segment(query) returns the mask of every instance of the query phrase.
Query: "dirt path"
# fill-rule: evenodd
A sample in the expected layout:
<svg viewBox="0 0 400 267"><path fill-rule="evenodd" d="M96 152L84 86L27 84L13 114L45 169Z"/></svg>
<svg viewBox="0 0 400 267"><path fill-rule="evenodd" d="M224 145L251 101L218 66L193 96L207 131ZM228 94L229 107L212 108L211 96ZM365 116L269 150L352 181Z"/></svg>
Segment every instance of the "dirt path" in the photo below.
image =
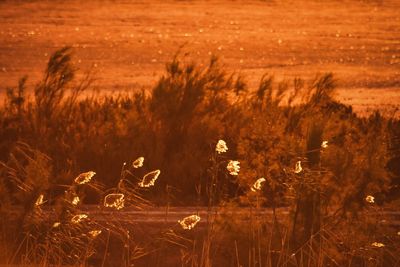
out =
<svg viewBox="0 0 400 267"><path fill-rule="evenodd" d="M363 112L376 108L391 110L400 106L400 9L400 1L365 1L352 0L322 1L311 0L295 1L233 1L229 0L213 1L163 1L159 0L141 1L0 1L0 90L17 84L17 80L24 74L29 74L31 85L39 79L49 56L53 51L65 45L72 45L75 50L75 64L82 71L93 67L97 74L97 87L103 90L126 90L152 86L163 71L166 62L171 59L180 46L184 46L183 51L188 53L188 58L204 62L213 54L219 55L223 64L229 69L245 74L250 84L254 87L264 72L274 73L279 78L290 78L296 76L307 78L313 77L317 72L334 72L339 82L338 98L345 103L353 104L356 110Z"/></svg>

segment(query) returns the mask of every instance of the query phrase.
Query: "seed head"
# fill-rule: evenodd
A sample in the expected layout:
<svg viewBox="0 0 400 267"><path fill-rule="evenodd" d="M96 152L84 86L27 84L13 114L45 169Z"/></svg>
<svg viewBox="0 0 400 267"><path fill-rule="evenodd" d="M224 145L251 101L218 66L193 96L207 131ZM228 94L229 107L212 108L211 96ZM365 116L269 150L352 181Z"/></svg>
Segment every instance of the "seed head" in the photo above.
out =
<svg viewBox="0 0 400 267"><path fill-rule="evenodd" d="M323 141L321 144L321 148L327 148L328 146L328 141Z"/></svg>
<svg viewBox="0 0 400 267"><path fill-rule="evenodd" d="M188 230L193 229L198 222L200 221L200 217L197 215L191 215L187 217L186 217L182 220L178 220L178 222L182 227L183 229Z"/></svg>
<svg viewBox="0 0 400 267"><path fill-rule="evenodd" d="M137 184L141 187L147 187L154 186L155 182L160 174L160 170L157 170L150 172L143 176L142 181Z"/></svg>
<svg viewBox="0 0 400 267"><path fill-rule="evenodd" d="M132 163L132 167L135 168L139 168L143 166L144 161L144 157L140 157L138 158L134 161Z"/></svg>
<svg viewBox="0 0 400 267"><path fill-rule="evenodd" d="M252 191L255 192L261 190L262 185L266 180L266 179L262 177L263 178L260 178L257 180L256 181L251 188Z"/></svg>
<svg viewBox="0 0 400 267"><path fill-rule="evenodd" d="M118 210L124 208L124 200L125 202L124 196L125 198L124 194L118 193L113 193L106 195L104 199L104 206L106 207L115 208Z"/></svg>
<svg viewBox="0 0 400 267"><path fill-rule="evenodd" d="M228 149L228 148L225 141L223 140L219 140L217 144L215 149L218 154L225 153Z"/></svg>
<svg viewBox="0 0 400 267"><path fill-rule="evenodd" d="M375 200L374 196L370 195L368 195L365 199L367 202L372 204L373 202L374 204L374 198Z"/></svg>
<svg viewBox="0 0 400 267"><path fill-rule="evenodd" d="M101 234L102 231L100 230L93 230L88 233L92 238L96 238L99 234Z"/></svg>
<svg viewBox="0 0 400 267"><path fill-rule="evenodd" d="M40 205L44 204L44 195L42 194L40 194L35 203L35 206L42 206Z"/></svg>
<svg viewBox="0 0 400 267"><path fill-rule="evenodd" d="M76 215L71 218L71 222L75 224L79 223L85 219L89 218L88 217L88 215L86 214L79 214L77 215Z"/></svg>
<svg viewBox="0 0 400 267"><path fill-rule="evenodd" d="M294 172L297 174L301 172L303 171L301 170L303 170L301 165L301 161L297 161L296 163Z"/></svg>
<svg viewBox="0 0 400 267"><path fill-rule="evenodd" d="M80 200L79 196L74 196L73 200L71 202L74 206L75 204L75 206L79 204Z"/></svg>
<svg viewBox="0 0 400 267"><path fill-rule="evenodd" d="M76 177L74 181L76 182L74 183L81 184L85 184L89 182L96 173L92 171L88 171L90 172L86 172L82 173Z"/></svg>
<svg viewBox="0 0 400 267"><path fill-rule="evenodd" d="M381 248L385 246L383 243L377 242L373 242L371 245L371 246Z"/></svg>
<svg viewBox="0 0 400 267"><path fill-rule="evenodd" d="M227 166L227 170L228 170L230 175L238 176L236 175L238 175L240 170L240 166L239 165L240 163L241 162L237 161L230 160Z"/></svg>

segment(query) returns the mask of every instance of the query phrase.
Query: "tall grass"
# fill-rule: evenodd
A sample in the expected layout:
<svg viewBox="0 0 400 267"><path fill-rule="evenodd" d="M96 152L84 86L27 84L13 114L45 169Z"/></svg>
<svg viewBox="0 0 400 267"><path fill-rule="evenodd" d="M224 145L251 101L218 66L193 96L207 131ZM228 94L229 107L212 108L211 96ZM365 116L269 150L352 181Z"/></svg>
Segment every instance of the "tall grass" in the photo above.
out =
<svg viewBox="0 0 400 267"><path fill-rule="evenodd" d="M31 96L26 92L26 77L21 79L18 86L7 90L6 100L0 111L0 153L1 159L0 182L1 242L0 262L7 263L66 265L125 266L136 264L147 266L285 266L395 266L399 264L399 236L396 229L387 224L394 218L384 218L385 210L399 204L399 144L400 122L393 118L384 118L377 112L367 117L358 117L351 108L334 100L335 79L332 74L319 75L313 80L275 81L273 76L265 74L256 90L249 90L242 76L226 73L214 57L206 68L175 58L166 66L166 71L149 94L139 91L111 96L92 95L90 91L93 76L89 75L77 82L72 62L72 50L64 47L51 56L41 82L36 85ZM101 218L103 209L112 209L114 217L122 215L125 208L146 209L152 205L209 207L206 218L201 218L202 223L189 230L182 229L180 225L161 225L155 228ZM97 204L98 217L85 217L85 204ZM239 174L226 169L231 159L240 162ZM218 152L215 147L219 139L226 141L228 151ZM90 181L78 183L89 169L97 173ZM143 168L131 163L140 157L145 159ZM374 204L366 201L366 196L375 196Z"/></svg>

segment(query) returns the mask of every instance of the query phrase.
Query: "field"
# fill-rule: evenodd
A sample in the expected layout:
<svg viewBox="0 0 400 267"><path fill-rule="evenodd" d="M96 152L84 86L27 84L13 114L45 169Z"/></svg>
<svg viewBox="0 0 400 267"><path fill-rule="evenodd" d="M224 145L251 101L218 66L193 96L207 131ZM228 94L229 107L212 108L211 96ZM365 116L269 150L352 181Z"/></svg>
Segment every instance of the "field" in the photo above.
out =
<svg viewBox="0 0 400 267"><path fill-rule="evenodd" d="M306 79L323 72L333 72L339 84L337 98L344 103L353 105L355 111L366 112L375 109L386 110L391 115L400 102L400 17L400 4L397 0L387 1L238 1L75 1L0 1L0 72L1 90L14 84L23 75L29 75L28 83L36 83L40 78L49 55L58 48L68 45L73 46L76 53L75 62L77 68L84 70L96 68L97 88L113 92L151 87L163 71L165 64L182 47L182 54L187 53L190 60L206 61L210 54L218 55L227 68L244 74L251 87L255 87L263 74L267 72L281 78L301 77Z"/></svg>
<svg viewBox="0 0 400 267"><path fill-rule="evenodd" d="M6 1L0 2L0 266L72 266L303 267L373 267L400 266L400 123L398 110L400 101L400 2L396 1L134 1Z"/></svg>

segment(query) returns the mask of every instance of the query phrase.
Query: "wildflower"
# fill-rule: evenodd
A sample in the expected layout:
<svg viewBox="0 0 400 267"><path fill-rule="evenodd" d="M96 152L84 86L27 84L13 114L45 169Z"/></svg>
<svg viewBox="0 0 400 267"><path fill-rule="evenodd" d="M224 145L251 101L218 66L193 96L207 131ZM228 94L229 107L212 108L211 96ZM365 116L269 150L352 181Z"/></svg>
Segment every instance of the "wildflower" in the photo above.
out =
<svg viewBox="0 0 400 267"><path fill-rule="evenodd" d="M225 152L229 149L228 148L225 141L223 140L219 140L217 144L215 149L218 154L220 154Z"/></svg>
<svg viewBox="0 0 400 267"><path fill-rule="evenodd" d="M135 168L139 168L143 166L144 161L144 157L141 157L137 158L134 162L133 160L132 167Z"/></svg>
<svg viewBox="0 0 400 267"><path fill-rule="evenodd" d="M141 182L140 182L137 184L141 187L147 187L154 186L155 182L160 174L160 170L156 170L151 172L150 172L146 174L143 178Z"/></svg>
<svg viewBox="0 0 400 267"><path fill-rule="evenodd" d="M93 230L88 233L92 238L96 238L99 234L101 234L102 231L100 230Z"/></svg>
<svg viewBox="0 0 400 267"><path fill-rule="evenodd" d="M301 165L301 161L297 161L295 167L295 171L293 171L297 174L301 172L303 171L301 170L303 170Z"/></svg>
<svg viewBox="0 0 400 267"><path fill-rule="evenodd" d="M76 206L76 204L77 206L80 201L80 198L77 196L75 196L71 202L72 204Z"/></svg>
<svg viewBox="0 0 400 267"><path fill-rule="evenodd" d="M188 230L189 230L195 227L196 224L200 221L200 217L197 215L193 215L186 217L182 220L178 220L178 222L182 227L183 229Z"/></svg>
<svg viewBox="0 0 400 267"><path fill-rule="evenodd" d="M262 185L266 180L266 179L262 177L262 178L257 179L256 181L251 188L252 191L255 192L256 192L256 191L261 189Z"/></svg>
<svg viewBox="0 0 400 267"><path fill-rule="evenodd" d="M369 195L364 199L369 203L374 203L374 196Z"/></svg>
<svg viewBox="0 0 400 267"><path fill-rule="evenodd" d="M79 214L77 215L76 215L71 218L71 222L76 224L81 222L83 219L87 219L88 217L88 215L86 214Z"/></svg>
<svg viewBox="0 0 400 267"><path fill-rule="evenodd" d="M371 245L371 246L380 248L386 246L382 243L378 242L373 242Z"/></svg>
<svg viewBox="0 0 400 267"><path fill-rule="evenodd" d="M236 161L230 160L227 166L227 170L228 170L230 175L236 175L234 176L238 175L238 174L240 170L240 165L239 167L240 162L238 161Z"/></svg>
<svg viewBox="0 0 400 267"><path fill-rule="evenodd" d="M80 184L84 184L88 183L91 179L96 173L92 171L87 172L83 173L82 173L76 177L74 181L76 182L74 183Z"/></svg>
<svg viewBox="0 0 400 267"><path fill-rule="evenodd" d="M44 195L42 194L40 194L35 203L35 206L39 206L43 204L44 204Z"/></svg>
<svg viewBox="0 0 400 267"><path fill-rule="evenodd" d="M113 207L119 210L123 208L124 208L124 194L118 193L111 193L106 196L104 200L104 206L107 207Z"/></svg>
<svg viewBox="0 0 400 267"><path fill-rule="evenodd" d="M59 227L61 224L60 222L55 222L52 227L55 228Z"/></svg>
<svg viewBox="0 0 400 267"><path fill-rule="evenodd" d="M327 148L328 146L328 141L323 141L321 145L321 148Z"/></svg>

